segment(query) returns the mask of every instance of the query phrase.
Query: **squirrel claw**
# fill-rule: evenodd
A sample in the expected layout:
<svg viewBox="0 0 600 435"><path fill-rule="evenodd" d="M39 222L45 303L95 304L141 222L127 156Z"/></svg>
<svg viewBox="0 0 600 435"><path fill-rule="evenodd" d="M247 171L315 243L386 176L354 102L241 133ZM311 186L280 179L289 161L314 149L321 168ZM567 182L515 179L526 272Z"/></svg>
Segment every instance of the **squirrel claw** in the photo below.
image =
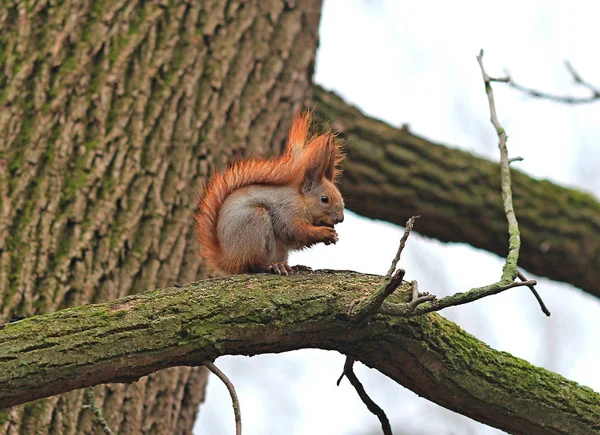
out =
<svg viewBox="0 0 600 435"><path fill-rule="evenodd" d="M268 265L267 266L267 271L274 274L288 276L289 274L294 272L293 269L286 263L282 262L280 263L272 263Z"/></svg>
<svg viewBox="0 0 600 435"><path fill-rule="evenodd" d="M312 268L308 266L300 265L296 265L291 267L294 272L304 272L302 271L311 272L312 270Z"/></svg>
<svg viewBox="0 0 600 435"><path fill-rule="evenodd" d="M323 239L321 240L325 245L336 244L338 240L338 236L336 231L331 227L323 227L325 233Z"/></svg>

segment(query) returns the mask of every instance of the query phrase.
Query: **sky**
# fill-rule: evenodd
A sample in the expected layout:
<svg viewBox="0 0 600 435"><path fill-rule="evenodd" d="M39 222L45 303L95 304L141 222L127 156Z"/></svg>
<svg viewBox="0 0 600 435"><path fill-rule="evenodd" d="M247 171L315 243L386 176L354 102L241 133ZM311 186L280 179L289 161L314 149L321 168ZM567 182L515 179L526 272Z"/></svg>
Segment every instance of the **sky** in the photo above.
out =
<svg viewBox="0 0 600 435"><path fill-rule="evenodd" d="M506 1L499 3L475 1L436 1L402 2L391 0L324 0L315 82L337 93L369 115L397 126L407 123L412 133L498 162L497 136L489 121L489 110L476 57L483 48L486 71L493 76L504 76L506 69L518 83L555 93L584 96L588 93L574 85L562 62L568 59L580 74L600 88L600 58L597 54L599 3L586 1ZM377 419L368 412L348 382L335 385L344 363L343 354L312 349L276 355L221 357L215 362L233 381L240 399L244 434L312 434L353 435L382 433ZM553 316L544 316L527 288L517 288L464 306L447 309L440 313L494 348L505 351L599 391L600 335L600 301L567 284L557 283L528 273L528 278L539 280L538 288ZM498 116L509 137L509 156L523 156L525 161L512 164L532 176L587 191L600 199L600 121L600 105L568 106L534 99L498 83L494 87ZM442 296L497 281L504 259L463 244L446 244L412 233L399 265L407 271L406 280L418 279L420 289ZM336 227L341 240L334 246L319 246L292 255L289 263L310 265L314 268L349 269L367 273L385 274L394 255L403 229L388 223L366 219L347 211L345 221ZM355 370L371 397L387 412L396 434L503 434L419 397L376 371L357 363ZM201 406L195 434L235 434L234 419L227 390L215 377L209 378L206 403Z"/></svg>

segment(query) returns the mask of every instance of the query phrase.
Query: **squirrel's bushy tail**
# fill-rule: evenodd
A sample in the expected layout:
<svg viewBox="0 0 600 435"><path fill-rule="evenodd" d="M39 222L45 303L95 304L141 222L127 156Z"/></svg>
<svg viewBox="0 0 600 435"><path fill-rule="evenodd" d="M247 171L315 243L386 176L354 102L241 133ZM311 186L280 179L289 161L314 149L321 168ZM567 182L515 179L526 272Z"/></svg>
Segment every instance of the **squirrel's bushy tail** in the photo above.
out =
<svg viewBox="0 0 600 435"><path fill-rule="evenodd" d="M279 185L290 184L298 175L301 169L293 165L293 156L287 154L274 159L255 159L240 161L227 168L223 174L215 172L206 187L198 208L198 212L195 217L198 240L201 246L201 255L211 268L220 268L221 248L217 236L217 222L220 209L223 203L232 192L244 186L260 184Z"/></svg>

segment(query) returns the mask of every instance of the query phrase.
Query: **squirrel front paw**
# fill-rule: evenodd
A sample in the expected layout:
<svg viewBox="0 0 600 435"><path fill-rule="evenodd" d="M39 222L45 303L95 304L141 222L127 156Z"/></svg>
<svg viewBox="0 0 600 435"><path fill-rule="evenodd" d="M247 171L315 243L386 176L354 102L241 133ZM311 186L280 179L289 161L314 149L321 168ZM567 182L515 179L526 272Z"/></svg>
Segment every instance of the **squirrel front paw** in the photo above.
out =
<svg viewBox="0 0 600 435"><path fill-rule="evenodd" d="M321 238L319 241L323 242L326 245L334 244L338 241L338 237L337 233L334 228L330 227L320 227L321 231Z"/></svg>

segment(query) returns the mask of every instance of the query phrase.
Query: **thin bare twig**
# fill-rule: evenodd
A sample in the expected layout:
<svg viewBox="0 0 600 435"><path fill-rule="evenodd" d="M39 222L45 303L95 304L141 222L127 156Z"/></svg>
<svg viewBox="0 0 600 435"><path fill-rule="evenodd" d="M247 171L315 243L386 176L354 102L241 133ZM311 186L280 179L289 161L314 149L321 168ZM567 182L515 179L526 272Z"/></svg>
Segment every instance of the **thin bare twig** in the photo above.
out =
<svg viewBox="0 0 600 435"><path fill-rule="evenodd" d="M362 299L358 300L350 307L349 314L353 321L358 322L363 321L377 312L387 297L395 291L402 282L405 272L402 268L395 270L410 233L413 228L415 220L421 216L413 216L406 222L405 230L400 242L398 250L387 273L381 286L370 295Z"/></svg>
<svg viewBox="0 0 600 435"><path fill-rule="evenodd" d="M236 435L241 435L242 431L241 413L240 408L239 400L236 393L234 386L224 373L215 366L213 362L207 360L202 363L223 382L226 386L231 396L235 419L236 427Z"/></svg>
<svg viewBox="0 0 600 435"><path fill-rule="evenodd" d="M373 414L377 416L381 424L384 435L392 435L391 425L383 409L378 406L367 394L363 386L356 376L353 370L353 366L355 361L352 357L347 357L344 366L344 372L337 382L338 386L344 375L346 376L357 392L362 401Z"/></svg>
<svg viewBox="0 0 600 435"><path fill-rule="evenodd" d="M409 304L401 304L384 302L378 313L403 317L412 317L425 314L430 312L439 311L445 308L466 304L491 295L497 294L509 289L522 286L532 286L537 284L535 280L529 280L524 282L514 282L504 285L500 282L477 288L470 289L469 291L463 293L459 293L439 299L431 301L430 303L423 303L413 309Z"/></svg>
<svg viewBox="0 0 600 435"><path fill-rule="evenodd" d="M505 82L507 78L496 79L489 76L486 72L483 65L483 50L481 50L477 58L482 74L489 105L491 122L496 130L499 140L502 197L504 209L508 224L509 244L509 250L500 281L486 286L472 289L465 293L459 293L437 300L426 301L422 300L416 305L413 287L413 302L409 304L398 304L383 302L379 313L408 317L419 315L449 307L468 303L490 295L496 294L511 288L522 286L529 287L540 304L541 309L547 315L551 315L534 287L537 283L533 280L529 281L519 272L517 266L521 242L518 224L515 213L512 200L511 178L507 146L506 147L507 134L500 124L497 117L493 93L490 83L496 81ZM518 275L523 282L514 282Z"/></svg>
<svg viewBox="0 0 600 435"><path fill-rule="evenodd" d="M584 97L562 96L541 91L518 84L511 77L508 83L511 87L533 97L552 101L565 104L587 104L600 100L600 90L587 81L583 80L581 76L577 73L569 61L565 61L565 66L571 75L575 83L584 87L590 91L590 96Z"/></svg>
<svg viewBox="0 0 600 435"><path fill-rule="evenodd" d="M505 214L508 222L509 244L509 250L504 267L500 283L507 285L515 281L519 273L517 266L521 244L519 227L513 205L512 197L511 178L509 163L508 152L506 144L507 137L505 131L500 124L497 117L492 88L490 84L491 78L486 72L483 65L483 50L480 50L477 60L481 69L489 104L491 122L495 128L499 137L500 162L501 174L501 187ZM542 310L546 315L550 315L539 295L531 284L529 287L540 304Z"/></svg>
<svg viewBox="0 0 600 435"><path fill-rule="evenodd" d="M386 298L394 292L401 284L405 274L403 269L396 269L407 240L415 222L420 216L412 216L406 224L404 233L400 241L398 249L389 269L384 278L382 285L370 295L364 298L355 300L349 310L349 315L352 320L360 323L379 311ZM344 369L337 382L338 386L346 372ZM351 359L347 356L346 363ZM418 288L417 290L417 298L418 296Z"/></svg>
<svg viewBox="0 0 600 435"><path fill-rule="evenodd" d="M535 285L528 285L529 288L538 302L540 306L541 309L545 315L550 316L551 314L540 296L534 286ZM524 275L520 270L518 274L519 279L524 282L528 282L527 278Z"/></svg>
<svg viewBox="0 0 600 435"><path fill-rule="evenodd" d="M520 236L518 224L514 210L512 199L511 178L510 170L508 160L508 152L506 144L507 136L505 131L498 121L495 105L493 91L490 83L492 80L485 70L483 64L483 50L481 50L477 58L482 74L488 99L490 111L490 119L498 135L499 139L501 182L501 186L504 209L508 223L509 241L509 250L503 270L501 281L506 283L513 282L516 278L518 274L517 265L520 247Z"/></svg>
<svg viewBox="0 0 600 435"><path fill-rule="evenodd" d="M406 242L414 226L414 221L422 216L418 215L416 216L412 216L407 222L405 226L405 230L403 235L401 238L397 252L385 277L386 283L390 281L392 274L396 269L397 264L405 247Z"/></svg>
<svg viewBox="0 0 600 435"><path fill-rule="evenodd" d="M98 424L99 424L103 431L107 435L112 435L113 433L109 427L107 422L104 417L102 411L98 406L96 401L94 392L93 387L87 387L84 392L84 402L83 409L90 409L94 415Z"/></svg>
<svg viewBox="0 0 600 435"><path fill-rule="evenodd" d="M419 305L426 302L430 302L435 300L437 296L426 293L420 293L418 290L418 282L415 280L411 281L412 293L412 301L408 304L410 308L414 309Z"/></svg>

